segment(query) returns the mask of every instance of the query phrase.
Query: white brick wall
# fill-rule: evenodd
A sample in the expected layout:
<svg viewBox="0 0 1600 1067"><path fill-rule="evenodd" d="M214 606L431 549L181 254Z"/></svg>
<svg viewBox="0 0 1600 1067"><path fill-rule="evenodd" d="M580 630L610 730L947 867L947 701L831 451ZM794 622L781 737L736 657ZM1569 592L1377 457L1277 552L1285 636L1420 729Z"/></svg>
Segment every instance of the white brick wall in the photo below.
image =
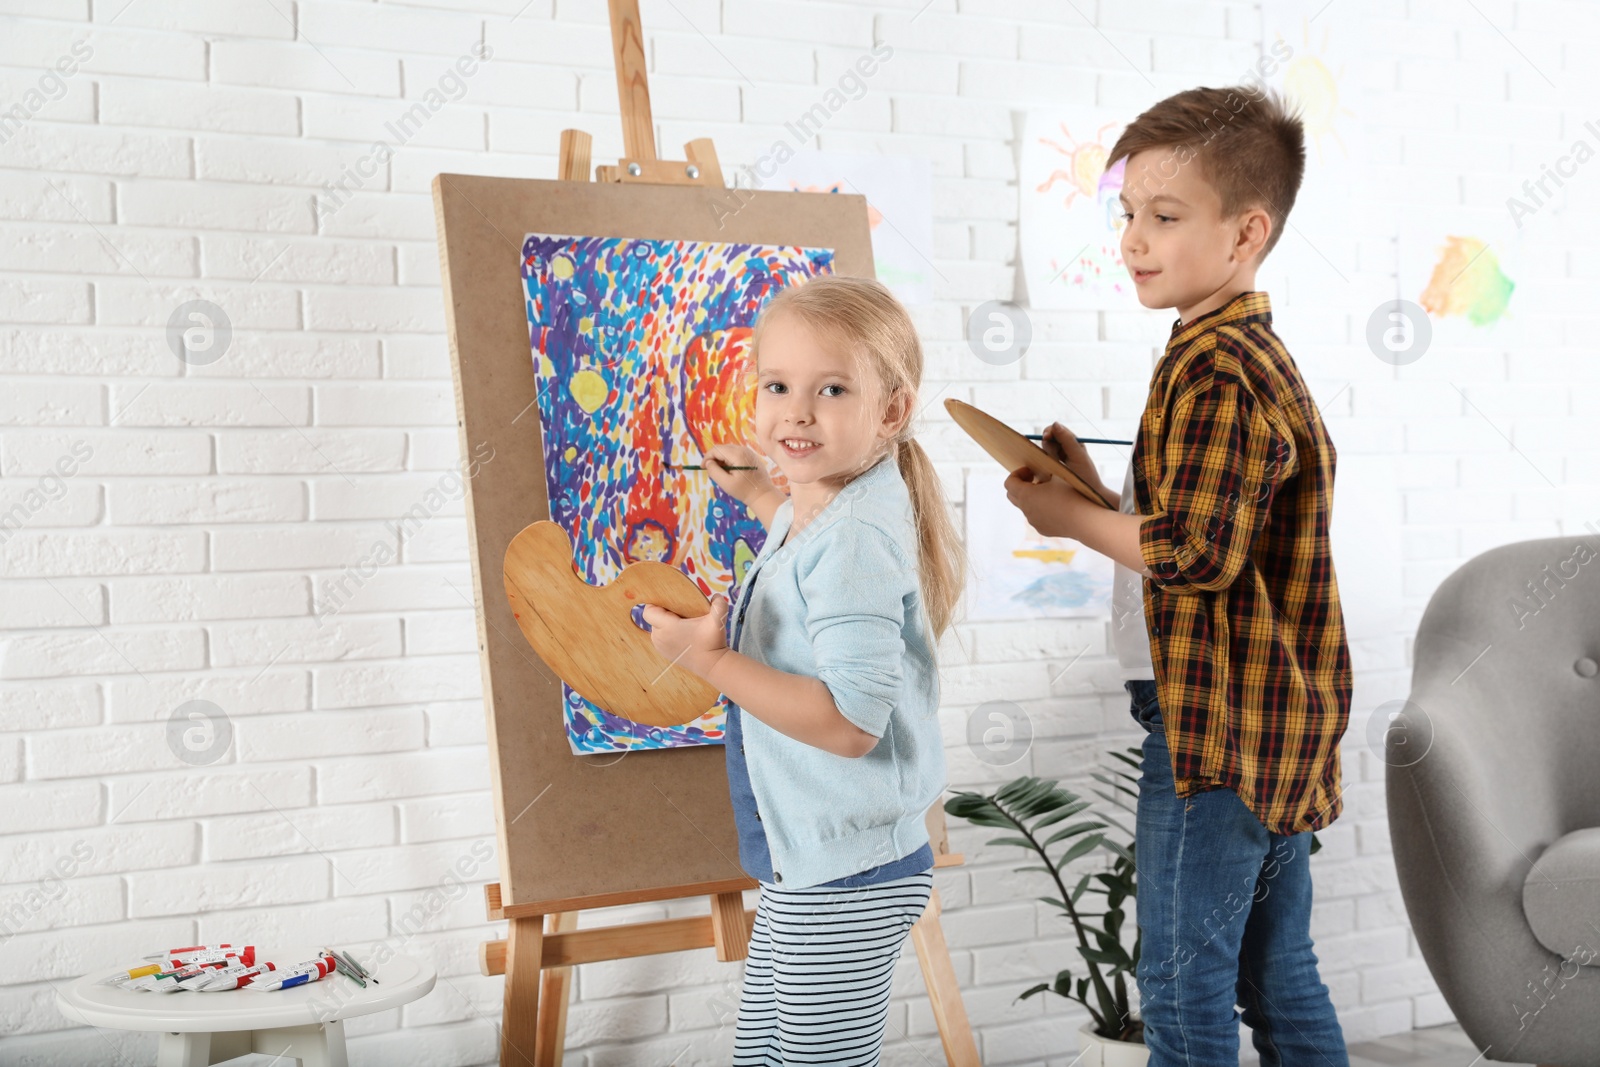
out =
<svg viewBox="0 0 1600 1067"><path fill-rule="evenodd" d="M491 934L476 886L497 873L462 507L451 499L402 540L390 525L459 467L428 182L440 170L552 177L560 128L587 127L600 160L622 149L602 0L0 0L0 113L78 42L93 56L0 147L0 508L23 519L0 543L0 911L0 1061L45 1064L151 1061L150 1037L74 1028L53 1007L54 986L92 966L199 939L378 941L397 932L441 969L439 988L421 1003L350 1022L353 1063L434 1065L494 1063L501 980L477 975L477 943ZM1498 542L1575 532L1600 517L1594 398L1599 164L1590 164L1528 228L1529 274L1516 291L1524 340L1393 371L1361 344L1368 311L1394 289L1395 235L1408 213L1444 205L1495 210L1593 120L1600 15L1580 3L1340 3L1369 24L1358 54L1370 161L1358 188L1347 288L1321 277L1273 294L1281 326L1318 396L1342 454L1391 455L1403 501L1404 612L1387 638L1357 644L1358 701L1345 751L1348 807L1316 860L1318 953L1351 1041L1449 1018L1409 934L1388 849L1381 766L1363 741L1367 714L1408 689L1410 634L1434 586L1466 558ZM968 0L645 0L644 19L661 151L710 134L729 172L752 161L875 40L895 47L867 90L822 128L820 148L924 155L935 166L937 304L918 312L929 355L925 397L955 396L1040 421L1063 416L1051 382L1113 435L1131 434L1168 315L1036 312L1032 351L1014 368L976 362L962 343L964 314L982 300L1011 297L1017 240L1016 112L1039 103L1141 107L1157 93L1236 79L1257 54L1260 10L1245 2ZM953 786L972 787L1031 772L1083 785L1103 750L1136 740L1100 622L964 624L947 646L944 689ZM937 876L956 969L986 1064L1067 1066L1082 1016L1058 1000L1015 1001L1024 986L1075 962L1070 939L1009 852L958 824L951 837L969 864ZM726 1063L739 974L705 951L579 967L566 1049L573 1065ZM964 746L965 713L995 697L1026 706L1039 734L1027 760L997 771ZM939 1062L933 1019L909 952L897 975L885 1063ZM230 716L233 743L217 763L175 770L165 723L187 700L212 700ZM224 359L185 365L167 348L167 316L192 298L224 305L235 333ZM490 58L384 162L371 146L480 42ZM930 403L923 432L958 504L971 448ZM585 916L588 923L688 914L704 903L677 901ZM428 891L462 862L473 890L444 901ZM379 543L398 555L366 580L352 570ZM59 898L28 905L30 891L67 870ZM341 608L320 625L314 613L342 581Z"/></svg>

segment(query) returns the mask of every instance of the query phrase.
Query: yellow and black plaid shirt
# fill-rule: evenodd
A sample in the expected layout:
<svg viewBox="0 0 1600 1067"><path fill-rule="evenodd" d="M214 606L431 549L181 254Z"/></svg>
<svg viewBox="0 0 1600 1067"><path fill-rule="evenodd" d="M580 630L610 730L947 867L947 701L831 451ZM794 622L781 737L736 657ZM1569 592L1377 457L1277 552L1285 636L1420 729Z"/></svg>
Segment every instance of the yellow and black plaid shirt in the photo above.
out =
<svg viewBox="0 0 1600 1067"><path fill-rule="evenodd" d="M1132 459L1141 556L1153 576L1143 580L1144 603L1162 716L1179 797L1222 786L1232 788L1270 831L1287 834L1322 828L1342 813L1340 739L1346 728L1352 693L1351 665L1329 541L1336 452L1297 365L1272 329L1269 296L1258 291L1241 294L1223 307L1173 327L1163 360L1156 366Z"/></svg>

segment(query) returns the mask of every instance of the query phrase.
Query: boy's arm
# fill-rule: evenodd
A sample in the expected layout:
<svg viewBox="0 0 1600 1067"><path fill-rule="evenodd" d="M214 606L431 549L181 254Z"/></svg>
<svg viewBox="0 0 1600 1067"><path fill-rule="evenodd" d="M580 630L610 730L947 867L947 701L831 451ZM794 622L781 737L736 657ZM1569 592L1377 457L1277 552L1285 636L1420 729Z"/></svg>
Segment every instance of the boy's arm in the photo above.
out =
<svg viewBox="0 0 1600 1067"><path fill-rule="evenodd" d="M1139 554L1155 584L1179 592L1213 592L1229 587L1239 574L1267 520L1276 490L1299 469L1293 445L1275 432L1255 396L1235 377L1214 375L1203 385L1179 399L1163 436L1163 474L1158 499L1164 502L1164 510L1141 518L1136 530Z"/></svg>
<svg viewBox="0 0 1600 1067"><path fill-rule="evenodd" d="M733 650L725 650L701 675L739 706L741 710L791 738L838 755L853 758L866 755L880 740L842 716L829 689L820 679L781 671Z"/></svg>
<svg viewBox="0 0 1600 1067"><path fill-rule="evenodd" d="M1140 525L1147 516L1123 513L1094 505L1069 488L1068 495L1083 503L1076 520L1071 522L1074 537L1088 547L1145 577L1153 576L1140 553Z"/></svg>

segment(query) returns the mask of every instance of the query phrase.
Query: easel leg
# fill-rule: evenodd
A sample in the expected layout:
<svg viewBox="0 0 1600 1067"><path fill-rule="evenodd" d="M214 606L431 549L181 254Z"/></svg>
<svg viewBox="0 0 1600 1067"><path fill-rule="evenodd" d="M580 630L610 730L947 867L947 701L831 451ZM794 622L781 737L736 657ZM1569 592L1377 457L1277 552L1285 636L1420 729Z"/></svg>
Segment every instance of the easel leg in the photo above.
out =
<svg viewBox="0 0 1600 1067"><path fill-rule="evenodd" d="M537 1067L561 1067L564 1053L564 1039L572 973L572 967L547 968L542 972L540 988L540 1009L535 1057ZM577 930L579 912L561 912L546 917L545 933L560 933Z"/></svg>
<svg viewBox="0 0 1600 1067"><path fill-rule="evenodd" d="M919 961L949 1067L981 1067L976 1048L939 919L941 910L938 892L934 890L924 914L912 927L911 936Z"/></svg>
<svg viewBox="0 0 1600 1067"><path fill-rule="evenodd" d="M558 176L561 180L585 182L589 180L589 170L591 157L592 139L588 133L574 129L562 130L560 137L559 171Z"/></svg>
<svg viewBox="0 0 1600 1067"><path fill-rule="evenodd" d="M744 905L742 892L715 893L711 898L711 906L714 944L717 959L722 962L731 962L747 958L751 929L749 917Z"/></svg>
<svg viewBox="0 0 1600 1067"><path fill-rule="evenodd" d="M543 916L509 919L501 1035L500 1067L535 1067L534 1052L536 1048L543 931Z"/></svg>

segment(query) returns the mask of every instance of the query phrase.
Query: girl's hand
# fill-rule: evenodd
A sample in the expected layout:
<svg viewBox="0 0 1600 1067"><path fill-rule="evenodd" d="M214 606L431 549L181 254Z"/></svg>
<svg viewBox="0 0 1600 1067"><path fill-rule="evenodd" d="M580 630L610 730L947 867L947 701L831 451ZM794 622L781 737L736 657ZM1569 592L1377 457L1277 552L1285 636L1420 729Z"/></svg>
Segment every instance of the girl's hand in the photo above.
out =
<svg viewBox="0 0 1600 1067"><path fill-rule="evenodd" d="M728 650L725 639L729 601L721 593L712 596L710 612L695 618L685 618L659 605L645 605L642 614L644 620L651 628L650 634L654 648L663 658L709 681L709 672Z"/></svg>
<svg viewBox="0 0 1600 1067"><path fill-rule="evenodd" d="M1056 421L1043 431L1041 447L1046 453L1069 468L1090 486L1105 495L1110 491L1103 482L1092 459L1084 446L1069 429Z"/></svg>
<svg viewBox="0 0 1600 1067"><path fill-rule="evenodd" d="M756 500L770 492L781 494L767 474L765 461L753 449L741 444L724 443L715 445L706 452L704 467L714 483L748 507ZM751 470L729 470L725 468L737 466L751 467Z"/></svg>

